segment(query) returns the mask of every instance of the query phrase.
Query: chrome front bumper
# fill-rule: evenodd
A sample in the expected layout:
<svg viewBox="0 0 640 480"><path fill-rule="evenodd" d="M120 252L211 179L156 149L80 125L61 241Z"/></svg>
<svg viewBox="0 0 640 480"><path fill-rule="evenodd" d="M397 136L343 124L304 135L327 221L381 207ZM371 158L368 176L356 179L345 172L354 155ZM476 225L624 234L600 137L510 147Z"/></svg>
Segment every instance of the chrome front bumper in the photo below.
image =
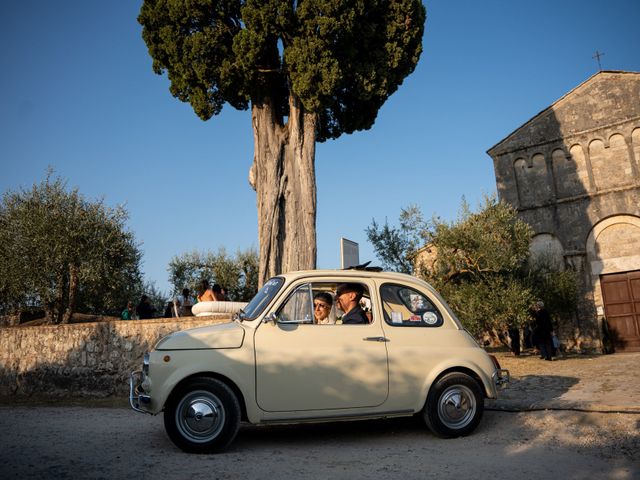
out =
<svg viewBox="0 0 640 480"><path fill-rule="evenodd" d="M130 387L130 394L129 399L131 408L135 411L142 413L153 414L142 407L144 406L150 406L151 402L151 397L145 393L141 386L143 379L143 374L142 369L131 373L129 381Z"/></svg>
<svg viewBox="0 0 640 480"><path fill-rule="evenodd" d="M505 369L496 369L492 375L492 379L496 386L501 389L506 388L510 380L510 375L509 370Z"/></svg>

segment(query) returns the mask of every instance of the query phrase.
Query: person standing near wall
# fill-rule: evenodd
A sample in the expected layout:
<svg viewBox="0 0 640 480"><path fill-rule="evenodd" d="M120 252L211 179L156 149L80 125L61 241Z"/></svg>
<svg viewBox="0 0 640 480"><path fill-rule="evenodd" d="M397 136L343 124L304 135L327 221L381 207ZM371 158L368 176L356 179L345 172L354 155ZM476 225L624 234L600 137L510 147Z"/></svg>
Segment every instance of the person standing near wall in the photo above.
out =
<svg viewBox="0 0 640 480"><path fill-rule="evenodd" d="M192 310L193 302L190 294L190 290L187 288L182 289L182 295L179 299L180 306L179 311L179 317L192 316Z"/></svg>
<svg viewBox="0 0 640 480"><path fill-rule="evenodd" d="M142 295L139 303L136 308L137 316L138 314L139 319L152 319L155 309L151 304L149 299L147 295Z"/></svg>
<svg viewBox="0 0 640 480"><path fill-rule="evenodd" d="M508 333L510 340L510 348L514 356L519 356L521 351L520 333L520 329L515 325L510 325L508 329Z"/></svg>
<svg viewBox="0 0 640 480"><path fill-rule="evenodd" d="M553 346L552 342L553 328L549 312L546 310L542 301L538 301L535 306L534 316L535 320L534 336L540 352L540 358L548 361L552 361L553 351Z"/></svg>

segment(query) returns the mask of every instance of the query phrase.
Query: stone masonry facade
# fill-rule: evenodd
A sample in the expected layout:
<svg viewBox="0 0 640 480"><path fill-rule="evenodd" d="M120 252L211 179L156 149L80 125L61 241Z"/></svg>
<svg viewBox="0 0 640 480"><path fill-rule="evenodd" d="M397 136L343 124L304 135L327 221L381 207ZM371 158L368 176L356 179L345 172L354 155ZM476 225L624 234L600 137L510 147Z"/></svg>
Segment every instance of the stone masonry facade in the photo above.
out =
<svg viewBox="0 0 640 480"><path fill-rule="evenodd" d="M524 124L488 151L493 160L499 197L517 208L519 217L531 225L535 233L532 243L532 254L545 256L564 268L572 269L577 273L581 296L580 308L571 325L565 325L563 340L578 350L601 350L604 305L600 281L604 274L640 271L640 72L601 71L593 76Z"/></svg>

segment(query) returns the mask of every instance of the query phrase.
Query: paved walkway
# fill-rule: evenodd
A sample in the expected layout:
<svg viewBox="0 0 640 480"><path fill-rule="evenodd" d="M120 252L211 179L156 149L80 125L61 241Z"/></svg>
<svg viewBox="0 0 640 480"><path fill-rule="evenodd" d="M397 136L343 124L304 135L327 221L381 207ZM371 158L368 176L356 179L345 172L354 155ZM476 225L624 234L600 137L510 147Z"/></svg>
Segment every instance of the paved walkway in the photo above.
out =
<svg viewBox="0 0 640 480"><path fill-rule="evenodd" d="M526 353L518 357L505 353L496 354L502 368L510 369L511 383L506 389L499 391L499 399L489 400L485 403L488 409L521 411L550 409L640 413L640 352L608 355L569 355L555 359L551 362L542 360L534 355Z"/></svg>

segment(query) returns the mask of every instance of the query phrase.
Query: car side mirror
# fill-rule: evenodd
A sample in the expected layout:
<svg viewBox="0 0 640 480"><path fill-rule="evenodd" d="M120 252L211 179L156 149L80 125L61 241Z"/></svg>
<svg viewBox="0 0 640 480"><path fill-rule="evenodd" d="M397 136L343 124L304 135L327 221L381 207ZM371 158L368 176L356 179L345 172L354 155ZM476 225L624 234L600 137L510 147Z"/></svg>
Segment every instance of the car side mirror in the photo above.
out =
<svg viewBox="0 0 640 480"><path fill-rule="evenodd" d="M272 312L268 314L263 318L262 323L270 323L273 325L275 325L277 318L276 314L273 312Z"/></svg>

